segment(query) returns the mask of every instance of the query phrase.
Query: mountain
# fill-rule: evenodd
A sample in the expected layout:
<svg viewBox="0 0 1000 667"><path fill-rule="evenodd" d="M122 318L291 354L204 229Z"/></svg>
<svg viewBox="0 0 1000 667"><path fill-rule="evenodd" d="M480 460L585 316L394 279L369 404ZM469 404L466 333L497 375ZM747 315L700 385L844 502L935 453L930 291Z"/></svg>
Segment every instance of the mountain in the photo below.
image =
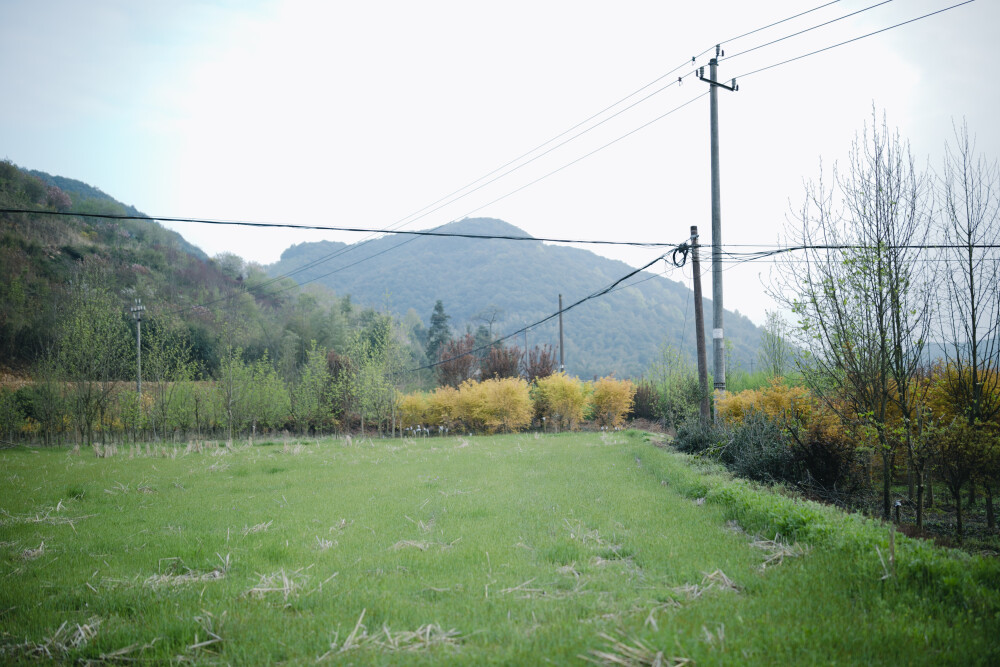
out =
<svg viewBox="0 0 1000 667"><path fill-rule="evenodd" d="M42 171L26 169L26 173L39 179L47 185L57 187L69 196L73 204L72 210L76 212L123 214L132 216L147 217L142 212L130 205L122 204L101 190L81 181L61 176L54 176ZM191 244L178 233L160 227L158 223L152 223L163 230L164 235L170 239L172 243L185 252L206 261L209 257L199 248Z"/></svg>
<svg viewBox="0 0 1000 667"><path fill-rule="evenodd" d="M117 296L125 313L136 296L148 304L149 315L174 312L180 307L208 303L241 287L238 280L179 235L86 183L41 172L22 170L9 161L0 161L0 208L27 210L31 213L0 213L0 367L27 367L51 349L64 314L63 309L75 281L79 284L85 265L100 273L102 284ZM211 313L203 308L180 312L192 348L207 368L212 364L211 342L217 328ZM87 214L142 215L139 219L118 220L93 217Z"/></svg>
<svg viewBox="0 0 1000 667"><path fill-rule="evenodd" d="M412 308L427 322L437 299L442 300L453 330L460 334L465 325L492 324L493 334L506 334L558 311L558 296L562 293L564 308L635 270L623 262L604 258L589 251L540 242L419 236L389 236L351 245L329 242L296 244L286 250L278 262L265 268L270 276L288 275L301 284L317 281L340 294L348 294L359 303L403 313ZM658 356L663 342L694 355L694 330L693 293L681 283L646 272L631 278L613 292L586 302L564 314L565 359L567 371L583 377L613 373L620 377L640 376ZM726 311L726 339L732 343L731 363L749 369L759 347L760 331L748 318L732 311ZM438 231L487 236L528 236L524 231L502 220L479 218L447 224ZM527 344L558 343L558 321L554 319L527 332ZM707 322L711 323L711 300L703 301ZM522 335L513 343L524 345Z"/></svg>

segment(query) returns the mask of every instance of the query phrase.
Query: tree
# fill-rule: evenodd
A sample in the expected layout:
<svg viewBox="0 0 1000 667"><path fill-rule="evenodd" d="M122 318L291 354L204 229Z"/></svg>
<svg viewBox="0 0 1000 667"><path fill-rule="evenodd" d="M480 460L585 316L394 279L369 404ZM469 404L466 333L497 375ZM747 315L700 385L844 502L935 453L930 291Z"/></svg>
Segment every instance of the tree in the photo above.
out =
<svg viewBox="0 0 1000 667"><path fill-rule="evenodd" d="M521 364L524 354L522 349L515 346L505 347L501 341L491 346L481 365L481 374L484 379L507 378L516 378L521 376Z"/></svg>
<svg viewBox="0 0 1000 667"><path fill-rule="evenodd" d="M947 390L964 409L964 417L974 429L988 428L1000 415L1000 292L1000 267L989 248L1000 235L1000 169L996 160L991 162L976 153L974 141L964 123L954 129L955 145L947 147L939 189L943 204L941 224L946 248L942 259L946 265L940 329L949 369ZM985 472L997 468L997 462L987 456L982 472L971 480L970 493L974 492L977 481L981 482L986 493L988 524L994 525L993 496L996 475Z"/></svg>
<svg viewBox="0 0 1000 667"><path fill-rule="evenodd" d="M695 417L698 413L703 394L698 379L696 370L691 360L671 345L664 344L660 350L660 358L650 366L650 378L659 401L657 412L665 421L668 427L676 429L684 422Z"/></svg>
<svg viewBox="0 0 1000 667"><path fill-rule="evenodd" d="M58 366L70 387L70 406L78 433L87 445L93 444L93 428L102 422L118 382L134 374L128 369L128 361L134 361L134 346L130 345L132 336L120 305L104 285L103 272L86 266L72 289L66 316L60 329L58 353Z"/></svg>
<svg viewBox="0 0 1000 667"><path fill-rule="evenodd" d="M242 348L236 348L227 345L221 358L219 371L216 381L215 389L226 420L228 439L232 441L235 433L242 431L249 423L251 418L248 394L252 390L253 368L244 361Z"/></svg>
<svg viewBox="0 0 1000 667"><path fill-rule="evenodd" d="M787 325L779 313L775 312L767 312L765 322L762 328L760 349L758 355L761 370L770 378L785 376L789 370L791 359L791 349L787 337Z"/></svg>
<svg viewBox="0 0 1000 667"><path fill-rule="evenodd" d="M440 349L437 368L439 385L457 387L466 380L474 377L479 361L473 352L475 348L475 340L471 334L467 334L461 338L449 341Z"/></svg>
<svg viewBox="0 0 1000 667"><path fill-rule="evenodd" d="M956 536L960 542L964 533L961 492L984 463L984 455L990 446L989 439L990 435L987 430L969 424L964 420L955 420L942 429L939 436L940 461L938 466L942 477L955 503L956 515Z"/></svg>
<svg viewBox="0 0 1000 667"><path fill-rule="evenodd" d="M396 379L401 367L400 346L392 319L389 315L376 314L367 328L357 331L348 352L350 372L344 375L349 383L355 406L361 419L361 430L363 435L365 420L374 421L379 432L394 412L396 404Z"/></svg>
<svg viewBox="0 0 1000 667"><path fill-rule="evenodd" d="M451 340L451 332L448 322L450 316L445 313L442 301L440 299L436 301L430 321L430 327L427 332L426 353L427 359L433 362L438 360L440 351L445 344Z"/></svg>
<svg viewBox="0 0 1000 667"><path fill-rule="evenodd" d="M291 393L291 408L293 418L301 433L307 433L310 429L318 430L332 419L330 400L330 387L331 377L327 364L327 349L317 345L316 341L312 341L298 380Z"/></svg>
<svg viewBox="0 0 1000 667"><path fill-rule="evenodd" d="M537 345L529 349L527 357L525 361L525 377L528 382L534 382L541 378L552 375L556 368L556 359L554 348L550 345L546 344L541 346Z"/></svg>
<svg viewBox="0 0 1000 667"><path fill-rule="evenodd" d="M178 406L182 385L194 379L196 372L196 364L192 361L190 344L179 328L168 323L149 323L154 325L147 327L148 334L144 338L146 350L143 360L143 372L152 383L147 385L152 401L151 421L156 435L162 438L173 425L176 410Z"/></svg>
<svg viewBox="0 0 1000 667"><path fill-rule="evenodd" d="M949 389L959 402L967 406L966 418L970 424L992 421L1000 414L1000 294L1000 266L988 246L995 244L1000 235L1000 170L996 161L990 162L975 153L975 139L970 139L967 126L955 127L955 146L947 148L940 188L943 207L941 223L946 249L943 259L948 264L944 276L944 295L940 329L947 360L955 372L949 374Z"/></svg>
<svg viewBox="0 0 1000 667"><path fill-rule="evenodd" d="M805 354L798 366L807 385L846 421L869 433L881 458L883 515L888 520L891 510L891 489L896 451L889 429L894 415L906 425L905 442L910 443L910 430L920 398L914 381L931 323L931 280L919 271L915 255L928 236L929 218L927 180L915 167L908 146L888 130L884 117L880 125L874 122L852 146L847 173L843 177L834 169L835 191L828 191L822 183L807 186L806 200L795 229L790 230L795 244L805 247L804 254L779 265L780 278L772 294L799 317L793 335Z"/></svg>

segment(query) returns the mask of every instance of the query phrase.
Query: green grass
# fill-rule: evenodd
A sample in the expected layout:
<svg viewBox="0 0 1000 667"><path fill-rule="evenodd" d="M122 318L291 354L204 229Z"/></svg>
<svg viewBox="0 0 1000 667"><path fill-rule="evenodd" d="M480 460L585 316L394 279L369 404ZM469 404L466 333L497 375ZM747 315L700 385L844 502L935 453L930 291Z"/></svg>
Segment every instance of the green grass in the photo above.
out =
<svg viewBox="0 0 1000 667"><path fill-rule="evenodd" d="M0 661L173 660L245 664L334 662L356 664L567 664L605 653L654 660L656 652L705 664L871 663L876 664L996 664L1000 657L1000 568L996 563L897 537L891 563L888 530L879 524L772 494L653 446L641 432L608 436L574 434L345 442L336 440L221 449L211 446L172 457L122 451L109 459L57 450L9 450L0 456ZM772 538L777 531L800 545L757 541L738 527Z"/></svg>

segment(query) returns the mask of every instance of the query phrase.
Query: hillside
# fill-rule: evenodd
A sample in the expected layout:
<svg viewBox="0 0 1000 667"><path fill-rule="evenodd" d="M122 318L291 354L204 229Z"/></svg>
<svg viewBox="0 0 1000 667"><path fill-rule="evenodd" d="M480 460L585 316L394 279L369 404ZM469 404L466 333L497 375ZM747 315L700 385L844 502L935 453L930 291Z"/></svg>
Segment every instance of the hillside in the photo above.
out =
<svg viewBox="0 0 1000 667"><path fill-rule="evenodd" d="M207 302L238 287L237 281L176 233L148 219L114 220L90 217L86 214L142 215L139 211L80 181L22 170L8 161L0 162L0 207L32 210L37 213L0 214L0 345L0 366L28 367L51 347L60 325L61 309L74 282L80 280L84 270L100 273L102 283L119 298L124 313L134 297L141 297L150 309L150 315ZM200 361L210 361L209 341L216 326L203 310L182 312L183 325ZM72 213L77 215L49 215L53 212Z"/></svg>
<svg viewBox="0 0 1000 667"><path fill-rule="evenodd" d="M265 268L271 276L288 275L300 283L316 281L363 304L382 307L388 301L391 311L402 314L412 307L427 324L436 299L442 299L453 330L460 332L466 323L476 326L495 316L493 331L496 335L515 330L557 311L560 292L566 306L630 273L632 267L585 250L530 241L411 237L385 237L349 246L332 242L304 243L287 248L280 261ZM664 342L686 351L694 349L693 292L678 282L644 272L627 281L636 286L617 290L564 314L567 372L585 377L615 373L620 377L641 375L657 355ZM734 363L748 369L757 355L760 332L747 317L727 310L726 329ZM482 218L462 220L440 229L482 235L526 235L521 229L500 220ZM528 345L558 342L558 325L554 320L528 332ZM705 311L711 321L711 300L704 300Z"/></svg>
<svg viewBox="0 0 1000 667"><path fill-rule="evenodd" d="M144 214L133 206L123 204L101 190L81 181L61 176L54 176L40 170L27 170L26 173L36 177L49 186L56 186L70 197L73 204L73 211L92 213L120 213L137 216L144 217ZM209 257L199 248L191 244L178 233L161 227L157 223L153 222L162 232L164 237L185 252L206 261Z"/></svg>

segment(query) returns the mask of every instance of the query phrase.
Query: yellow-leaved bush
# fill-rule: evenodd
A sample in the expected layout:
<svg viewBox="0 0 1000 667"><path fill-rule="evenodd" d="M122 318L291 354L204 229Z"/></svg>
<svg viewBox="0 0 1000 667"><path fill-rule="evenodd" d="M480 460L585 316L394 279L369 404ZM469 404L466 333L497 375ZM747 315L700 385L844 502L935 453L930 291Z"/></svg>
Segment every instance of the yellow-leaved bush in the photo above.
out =
<svg viewBox="0 0 1000 667"><path fill-rule="evenodd" d="M717 399L716 409L721 420L730 426L742 423L750 412L760 412L772 419L780 421L794 421L812 431L817 435L840 439L846 435L844 429L835 413L820 401L806 387L785 385L781 378L773 378L768 386L760 389L725 394Z"/></svg>
<svg viewBox="0 0 1000 667"><path fill-rule="evenodd" d="M594 383L591 399L594 417L600 425L613 428L623 426L626 416L632 409L636 388L630 380L617 380L611 377L605 377Z"/></svg>
<svg viewBox="0 0 1000 667"><path fill-rule="evenodd" d="M409 394L397 394L397 410L399 415L400 423L402 428L414 427L418 425L423 425L428 423L429 406L427 395L421 392L416 392Z"/></svg>
<svg viewBox="0 0 1000 667"><path fill-rule="evenodd" d="M535 391L536 401L536 411L551 424L560 427L573 429L583 420L584 410L587 405L587 396L585 384L577 378L567 376L563 371L537 380Z"/></svg>
<svg viewBox="0 0 1000 667"><path fill-rule="evenodd" d="M480 389L483 394L482 420L487 430L494 432L498 431L506 433L523 429L530 426L533 410L528 383L520 378L499 378L480 382Z"/></svg>

